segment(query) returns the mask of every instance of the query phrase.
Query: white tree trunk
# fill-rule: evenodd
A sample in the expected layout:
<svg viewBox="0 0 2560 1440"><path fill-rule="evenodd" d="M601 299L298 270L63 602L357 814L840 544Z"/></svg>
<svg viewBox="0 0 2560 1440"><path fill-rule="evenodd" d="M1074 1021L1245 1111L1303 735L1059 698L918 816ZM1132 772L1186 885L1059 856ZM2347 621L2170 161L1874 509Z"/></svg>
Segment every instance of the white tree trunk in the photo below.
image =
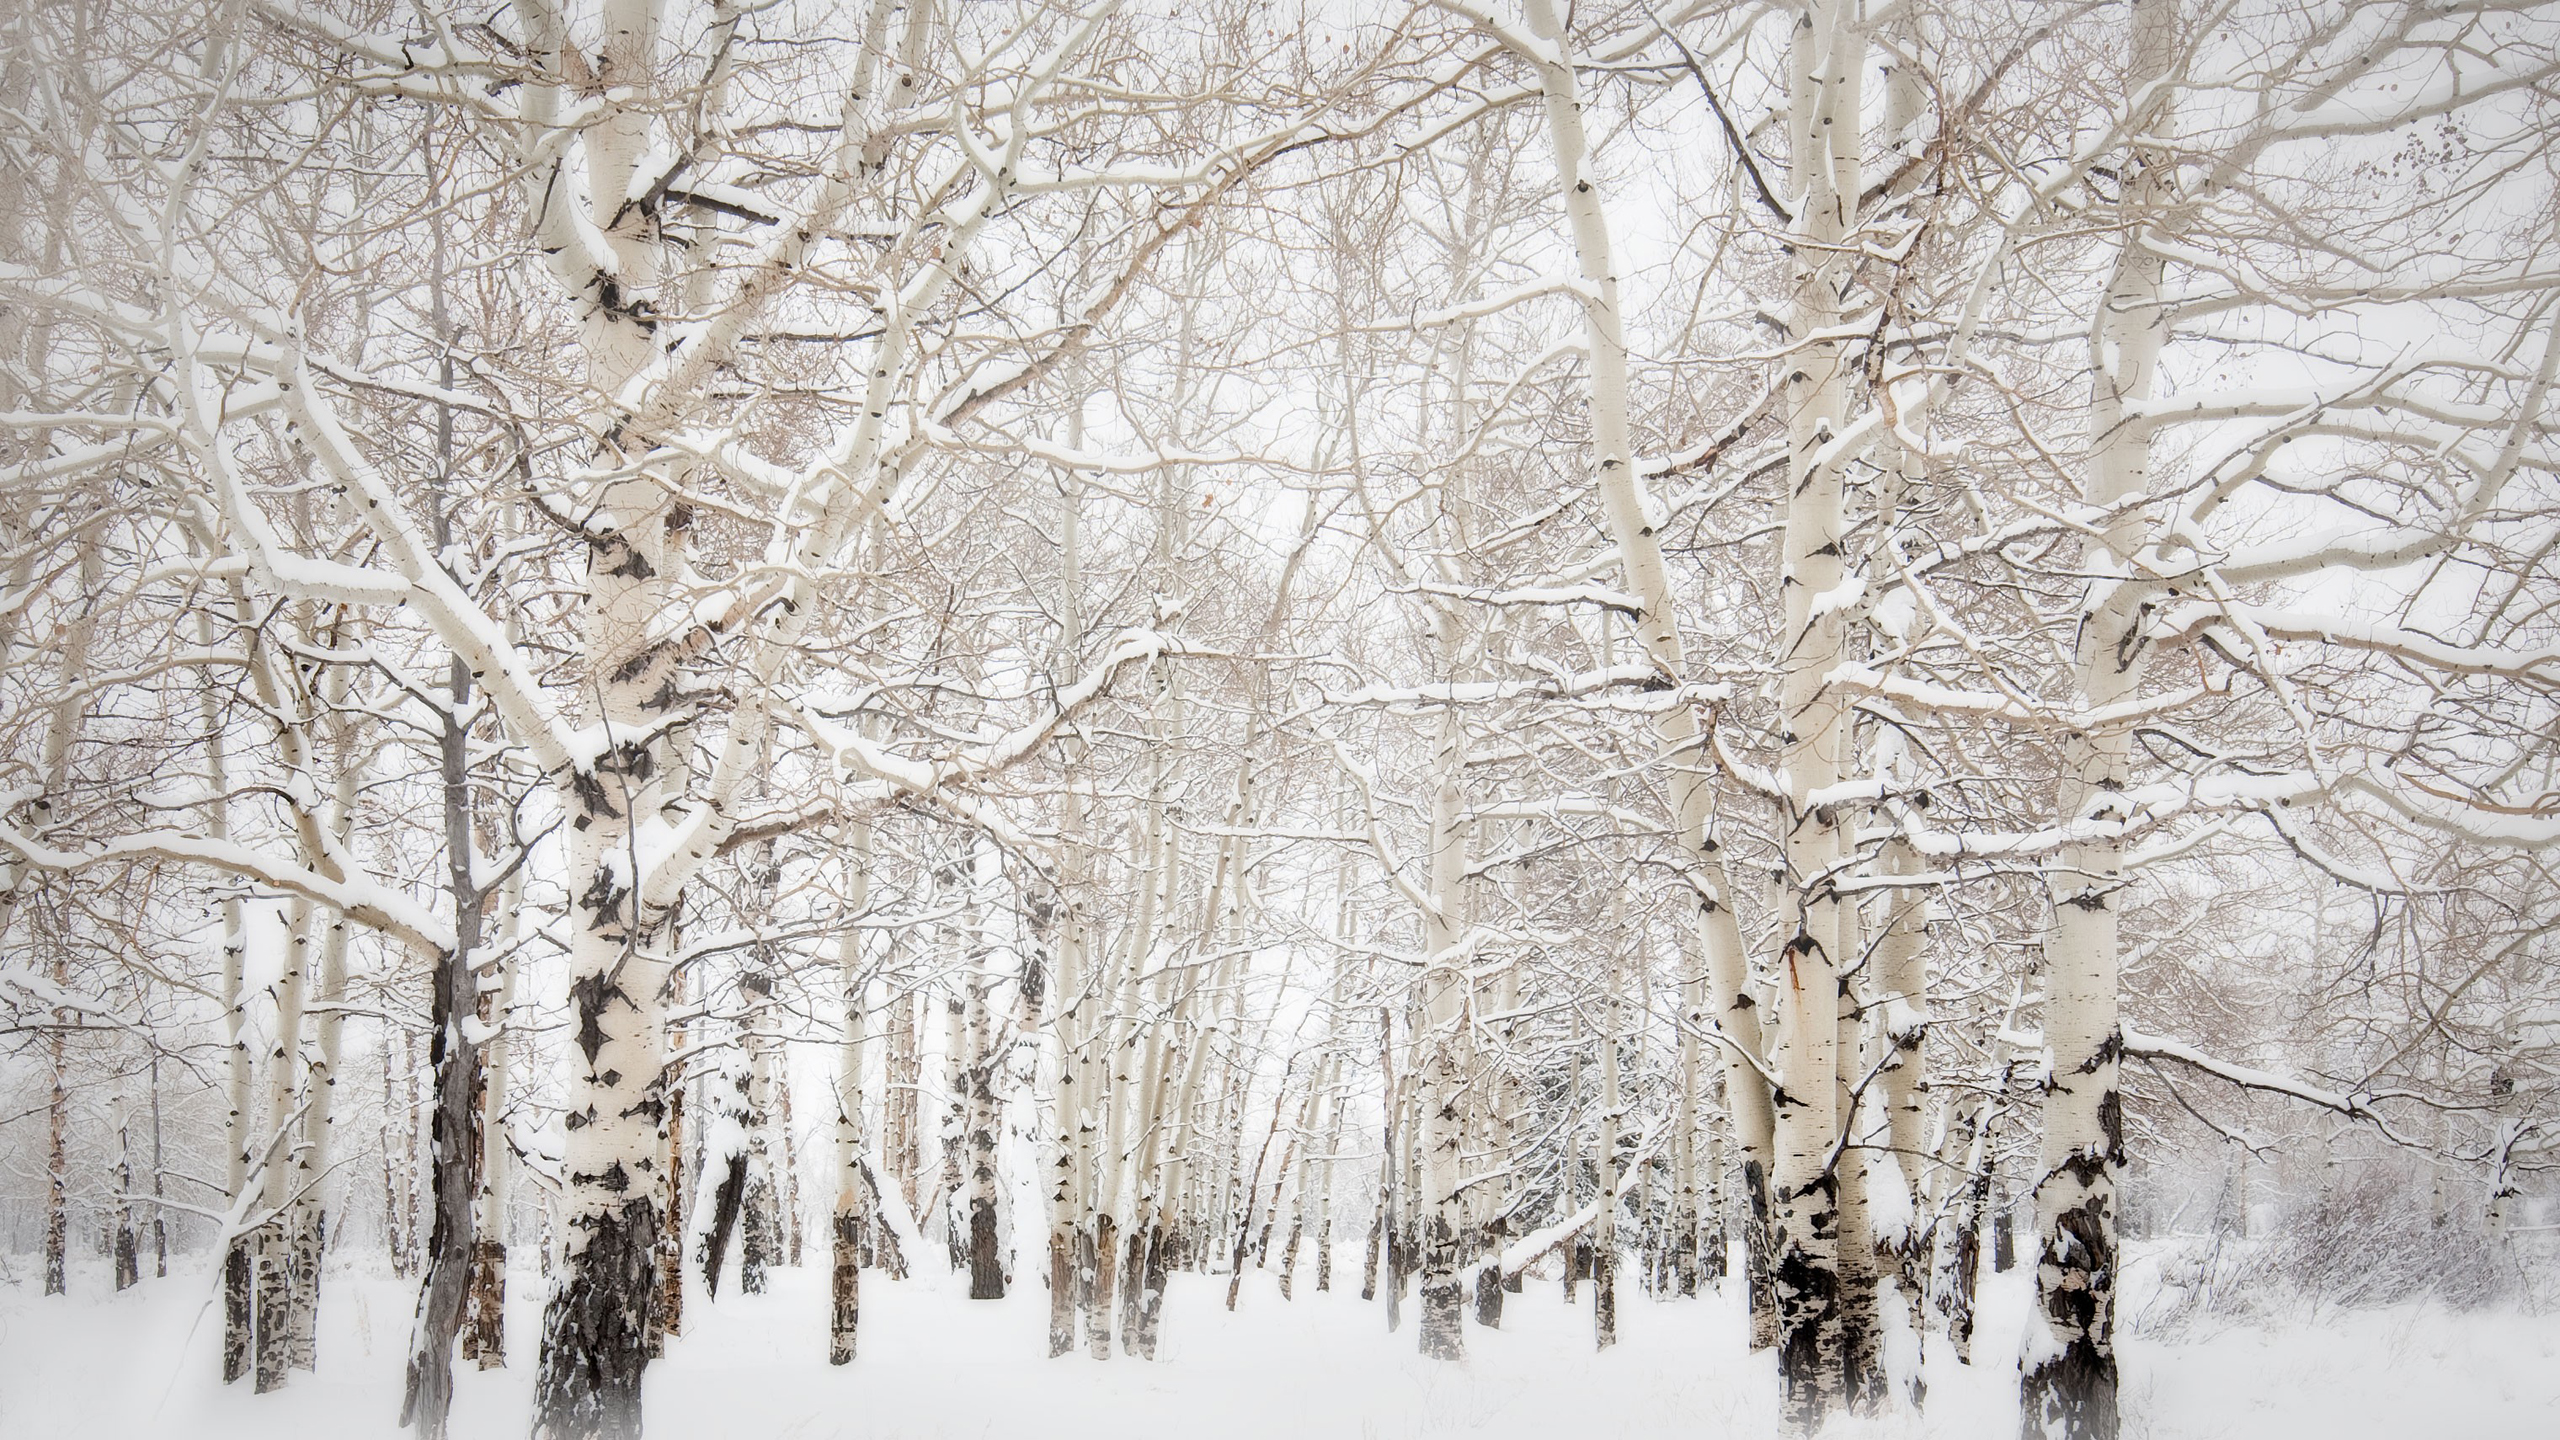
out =
<svg viewBox="0 0 2560 1440"><path fill-rule="evenodd" d="M313 906L297 901L289 920L283 969L275 989L276 1032L266 1068L266 1112L256 1161L262 1180L259 1224L254 1233L255 1289L254 1387L261 1394L284 1385L289 1367L292 1330L292 1294L296 1284L285 1230L294 1170L287 1157L300 1075L301 1036L310 960Z"/></svg>
<svg viewBox="0 0 2560 1440"><path fill-rule="evenodd" d="M2054 916L2045 949L2046 1090L2042 1149L2034 1191L2038 1242L2037 1296L2021 1358L2022 1433L2045 1440L2113 1440L2118 1430L2114 1311L2118 1270L2116 1188L2124 1159L2119 1067L2123 1043L2118 1022L2119 919L2124 887L2126 801L2133 750L2127 723L2082 724L2065 736L2056 818L2075 832L2047 871ZM2083 547L2082 566L2092 576L2082 601L2074 660L2074 703L2083 714L2104 711L2136 694L2140 681L2143 586L2127 583L2147 522L2141 510L2121 502L2150 488L2150 432L2128 413L2149 398L2168 323L2161 307L2164 259L2129 229L2089 342L2093 389L2087 430L2094 446L2083 497L2092 508L2114 512L2100 543ZM2171 122L2163 88L2144 94L2166 70L2176 30L2176 0L2136 0L2126 92L2150 112L2134 134L2159 136ZM2172 162L2164 152L2138 145L2125 180L2128 224L2140 227L2169 197Z"/></svg>
<svg viewBox="0 0 2560 1440"><path fill-rule="evenodd" d="M1421 1110L1422 1210L1420 1350L1424 1355L1449 1361L1464 1358L1463 1285L1458 1272L1464 1257L1466 1209L1460 1164L1468 1074L1469 973L1461 947L1468 930L1463 885L1469 850L1462 786L1468 744L1463 718L1455 705L1442 708L1431 761L1432 785L1421 992L1423 1027L1417 1048Z"/></svg>
<svg viewBox="0 0 2560 1440"><path fill-rule="evenodd" d="M1578 75L1552 0L1524 0L1530 30L1551 49L1528 57L1539 73L1552 150L1582 278L1596 483L1627 588L1642 604L1635 629L1648 657L1674 685L1691 680L1659 537L1656 507L1635 470L1628 379L1628 353L1611 237L1602 196L1591 178ZM1657 713L1657 748L1670 767L1670 795L1676 834L1702 895L1696 924L1712 1012L1691 1021L1714 1026L1720 1037L1727 1094L1748 1202L1755 1216L1765 1216L1773 1155L1771 1097L1757 1062L1765 1052L1761 1023L1749 993L1747 956L1732 903L1733 889L1713 826L1713 796L1700 757L1704 739L1694 708L1683 703ZM1754 1254L1766 1252L1765 1226L1754 1225Z"/></svg>
<svg viewBox="0 0 2560 1440"><path fill-rule="evenodd" d="M830 1364L845 1365L856 1357L859 1315L859 1277L869 1239L868 1177L865 1168L863 1065L868 1023L860 928L869 907L873 840L871 822L855 820L847 839L847 883L843 928L837 939L838 978L843 1008L837 1079L835 1194L831 1232Z"/></svg>

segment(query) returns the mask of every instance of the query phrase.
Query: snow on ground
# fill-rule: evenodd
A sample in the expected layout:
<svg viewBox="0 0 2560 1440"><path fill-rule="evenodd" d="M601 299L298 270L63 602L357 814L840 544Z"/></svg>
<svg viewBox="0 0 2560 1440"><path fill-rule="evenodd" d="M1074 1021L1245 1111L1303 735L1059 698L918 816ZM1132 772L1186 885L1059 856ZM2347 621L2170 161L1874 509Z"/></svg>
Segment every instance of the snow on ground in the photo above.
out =
<svg viewBox="0 0 2560 1440"><path fill-rule="evenodd" d="M1237 1313L1224 1311L1224 1278L1174 1277L1158 1361L1045 1359L1046 1298L1036 1282L1005 1303L971 1302L951 1279L898 1283L866 1275L861 1359L843 1370L824 1364L824 1272L778 1270L770 1294L692 1304L688 1329L649 1374L646 1405L653 1440L958 1440L963 1437L1259 1440L1263 1437L1753 1437L1774 1433L1775 1371L1768 1357L1745 1354L1743 1315L1729 1296L1663 1303L1622 1295L1621 1344L1604 1355L1591 1351L1588 1301L1568 1309L1551 1281L1511 1298L1502 1332L1470 1328L1464 1365L1436 1366L1413 1354L1413 1333L1383 1334L1383 1310L1346 1291L1316 1296L1305 1269L1297 1301L1283 1302L1269 1276L1250 1275ZM267 1397L217 1383L210 1273L196 1268L114 1297L97 1273L76 1274L73 1300L46 1300L28 1283L0 1286L0 1437L370 1440L402 1434L394 1423L412 1292L357 1260L328 1281L318 1371ZM2324 1318L2320 1328L2225 1328L2179 1343L2126 1342L2126 1434L2136 1440L2338 1440L2435 1435L2560 1436L2560 1317L2451 1313L2429 1305ZM1928 1415L1834 1427L1840 1440L2013 1436L2011 1359L2026 1300L2025 1271L1995 1278L1986 1295L1979 1368L1931 1361ZM453 1433L462 1440L523 1435L542 1281L511 1276L509 1370L459 1370Z"/></svg>

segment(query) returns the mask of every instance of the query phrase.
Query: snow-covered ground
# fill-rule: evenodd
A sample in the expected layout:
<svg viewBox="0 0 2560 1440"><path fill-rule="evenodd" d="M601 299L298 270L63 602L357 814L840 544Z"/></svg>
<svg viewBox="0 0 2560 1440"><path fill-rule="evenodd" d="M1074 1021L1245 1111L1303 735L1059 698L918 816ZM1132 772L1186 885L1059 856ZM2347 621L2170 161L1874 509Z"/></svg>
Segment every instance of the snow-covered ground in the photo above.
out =
<svg viewBox="0 0 2560 1440"><path fill-rule="evenodd" d="M1464 1365L1431 1365L1414 1356L1411 1330L1386 1336L1382 1309L1341 1292L1282 1301L1268 1276L1249 1276L1237 1312L1224 1311L1224 1279L1174 1278L1158 1361L1045 1359L1045 1299L1036 1282L1003 1303L969 1302L957 1282L866 1279L861 1359L843 1370L824 1364L824 1277L817 1268L778 1271L769 1294L694 1305L688 1329L648 1377L647 1422L655 1440L977 1437L1357 1437L1751 1437L1773 1432L1775 1377L1768 1358L1746 1355L1740 1309L1729 1297L1660 1303L1623 1296L1620 1345L1592 1353L1588 1304L1566 1308L1555 1283L1533 1283L1510 1303L1502 1332L1470 1329ZM78 1275L72 1300L46 1300L28 1283L0 1287L0 1437L243 1437L393 1437L410 1288L355 1264L328 1281L318 1371L267 1397L216 1383L209 1274L195 1270L112 1297L97 1274ZM2450 1313L2431 1305L2325 1317L2318 1328L2203 1327L2179 1344L2130 1338L2125 1352L2127 1436L2219 1440L2560 1436L2560 1317ZM2008 1365L2026 1297L2020 1272L1995 1278L1986 1298L1980 1368L1930 1362L1928 1414L1837 1428L1842 1437L2002 1437L2015 1434ZM523 1434L541 1280L512 1277L509 1370L460 1372L453 1433L465 1440Z"/></svg>

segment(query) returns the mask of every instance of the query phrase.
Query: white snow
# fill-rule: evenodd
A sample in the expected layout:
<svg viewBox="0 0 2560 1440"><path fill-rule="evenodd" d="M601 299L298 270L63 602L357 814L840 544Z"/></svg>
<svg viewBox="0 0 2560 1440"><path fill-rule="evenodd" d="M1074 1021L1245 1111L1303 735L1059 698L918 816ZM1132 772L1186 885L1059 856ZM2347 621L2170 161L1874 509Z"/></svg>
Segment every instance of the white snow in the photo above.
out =
<svg viewBox="0 0 2560 1440"><path fill-rule="evenodd" d="M1621 1290L1619 1346L1592 1352L1588 1286L1568 1308L1555 1281L1534 1279L1507 1304L1502 1332L1468 1326L1466 1362L1444 1367L1414 1354L1411 1301L1403 1333L1385 1334L1383 1306L1357 1300L1358 1246L1338 1247L1333 1294L1313 1294L1311 1261L1302 1261L1296 1301L1282 1302L1271 1275L1250 1274L1237 1312L1224 1311L1225 1277L1174 1276L1158 1361L1044 1359L1046 1295L1033 1274L1004 1302L972 1302L921 1253L921 1283L864 1274L860 1358L842 1370L826 1365L824 1250L815 1229L807 1268L775 1270L770 1293L688 1304L688 1330L649 1371L646 1432L657 1440L865 1437L1233 1437L1757 1437L1776 1433L1774 1364L1748 1352L1737 1293L1655 1303L1630 1283ZM362 1255L337 1265L323 1299L320 1369L265 1397L217 1382L211 1273L198 1264L115 1297L98 1269L76 1269L71 1299L44 1299L23 1266L0 1289L0 1436L374 1439L395 1437L401 1361L415 1291ZM2126 1434L2157 1439L2547 1435L2560 1408L2560 1317L2405 1306L2265 1329L2233 1325L2177 1344L2132 1337L2123 1344ZM1985 1279L1976 1368L1960 1367L1933 1341L1926 1415L1835 1423L1830 1440L2014 1435L2014 1364L2031 1276L2024 1268ZM509 1276L510 1369L458 1368L453 1435L471 1440L524 1434L542 1280L527 1267ZM2144 1265L2129 1272L2126 1314L2138 1311Z"/></svg>

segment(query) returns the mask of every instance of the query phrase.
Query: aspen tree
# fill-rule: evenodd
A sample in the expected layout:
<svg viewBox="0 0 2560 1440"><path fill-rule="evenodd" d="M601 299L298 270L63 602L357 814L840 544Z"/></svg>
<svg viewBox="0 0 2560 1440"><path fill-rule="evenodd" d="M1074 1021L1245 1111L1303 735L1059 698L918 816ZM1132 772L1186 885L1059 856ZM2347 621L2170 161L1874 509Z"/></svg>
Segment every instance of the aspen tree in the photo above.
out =
<svg viewBox="0 0 2560 1440"><path fill-rule="evenodd" d="M1658 536L1659 508L1636 473L1628 388L1628 350L1609 223L1602 196L1591 176L1580 83L1561 19L1549 0L1524 0L1529 31L1545 44L1523 56L1536 70L1560 191L1584 288L1580 298L1589 357L1593 466L1597 494L1625 583L1642 608L1634 629L1647 658L1674 687L1693 681ZM1713 831L1712 795L1695 757L1704 739L1693 707L1679 703L1655 712L1658 753L1669 758L1672 819L1682 853L1692 861L1700 898L1695 932L1707 977L1712 1023L1718 1036L1745 1192L1755 1215L1768 1206L1775 1187L1771 1093L1762 1068L1762 1025L1747 985L1747 961L1720 842Z"/></svg>
<svg viewBox="0 0 2560 1440"><path fill-rule="evenodd" d="M481 1149L475 1201L474 1241L463 1335L464 1354L484 1370L505 1367L504 1303L508 1250L507 1223L513 1150L507 1120L516 1043L513 1036L524 892L522 870L511 871L501 888L497 904L500 921L496 991L481 988L482 1021L490 1027L490 1039L484 1044L478 1133ZM671 1226L677 1212L670 1203Z"/></svg>
<svg viewBox="0 0 2560 1440"><path fill-rule="evenodd" d="M868 1249L870 1219L864 1126L864 1053L868 1036L867 975L864 971L860 927L868 913L874 853L871 821L855 819L846 838L846 891L840 932L836 938L837 976L843 1010L837 1074L835 1193L831 1224L831 1297L829 1327L829 1362L837 1366L854 1360L858 1336L860 1271Z"/></svg>
<svg viewBox="0 0 2560 1440"><path fill-rule="evenodd" d="M2045 955L2046 1095L2036 1184L2037 1301L2021 1356L2022 1435L2058 1440L2111 1440L2118 1432L2118 1372L2114 1346L2114 1291L2118 1272L2116 1186L2124 1162L2118 1011L2120 909L2125 878L2124 799L2131 768L2131 737L2127 726L2083 719L2067 737L2057 809L2081 834L2061 847L2047 876L2054 912ZM2131 697L2139 681L2140 587L2121 584L2146 519L2129 501L2151 486L2150 431L2126 423L2128 409L2148 400L2168 327L2160 308L2165 261L2131 232L2124 237L2090 341L2092 453L2084 499L2114 516L2082 562L2093 575L2081 604L2074 644L2073 703L2086 715ZM2126 89L2137 137L2158 134L2170 123L2165 78L2176 36L2176 0L2139 0L2132 11ZM2128 177L2128 224L2138 226L2174 183L2168 155L2137 143Z"/></svg>
<svg viewBox="0 0 2560 1440"><path fill-rule="evenodd" d="M300 1087L301 1030L308 991L313 906L299 900L291 906L286 922L282 970L274 989L275 1034L265 1068L267 1106L254 1165L261 1182L258 1225L252 1239L255 1302L253 1388L262 1394L285 1385L290 1362L293 1329L291 1297L296 1286L286 1228L292 1172L285 1155Z"/></svg>
<svg viewBox="0 0 2560 1440"><path fill-rule="evenodd" d="M125 1098L120 1092L110 1097L109 1125L116 1142L116 1161L110 1177L114 1201L111 1245L115 1289L120 1292L139 1282L137 1238L133 1221L133 1173L131 1136Z"/></svg>

